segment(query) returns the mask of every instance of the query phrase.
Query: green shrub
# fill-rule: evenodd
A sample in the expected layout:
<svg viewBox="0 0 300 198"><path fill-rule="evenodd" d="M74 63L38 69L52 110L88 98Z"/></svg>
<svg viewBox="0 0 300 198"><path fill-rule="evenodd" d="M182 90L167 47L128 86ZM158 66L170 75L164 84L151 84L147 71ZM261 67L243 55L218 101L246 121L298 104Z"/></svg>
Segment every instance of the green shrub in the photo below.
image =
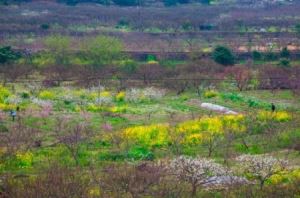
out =
<svg viewBox="0 0 300 198"><path fill-rule="evenodd" d="M134 147L132 148L128 151L127 157L130 159L139 160L153 160L154 158L154 154L148 149L144 147Z"/></svg>
<svg viewBox="0 0 300 198"><path fill-rule="evenodd" d="M222 96L222 98L226 100L230 100L234 102L242 102L244 101L243 97L239 94L235 93L223 93Z"/></svg>
<svg viewBox="0 0 300 198"><path fill-rule="evenodd" d="M156 56L151 54L148 54L146 58L146 61L149 62L154 62L155 61L156 63L157 59Z"/></svg>
<svg viewBox="0 0 300 198"><path fill-rule="evenodd" d="M279 63L280 66L285 67L290 67L290 61L289 60L284 58L285 59L281 59Z"/></svg>
<svg viewBox="0 0 300 198"><path fill-rule="evenodd" d="M258 107L259 106L259 102L255 100L251 99L249 99L248 101L247 99L248 106L251 107Z"/></svg>
<svg viewBox="0 0 300 198"><path fill-rule="evenodd" d="M0 64L2 64L13 61L17 60L21 58L21 54L15 51L9 46L4 46L6 47L0 47Z"/></svg>
<svg viewBox="0 0 300 198"><path fill-rule="evenodd" d="M120 28L120 29L124 28L128 28L129 26L129 21L125 18L121 18L118 22L116 26L116 28Z"/></svg>
<svg viewBox="0 0 300 198"><path fill-rule="evenodd" d="M212 54L212 57L214 61L222 65L226 66L230 65L234 65L235 59L235 58L231 50L228 48L224 46L217 46L214 50Z"/></svg>
<svg viewBox="0 0 300 198"><path fill-rule="evenodd" d="M21 96L23 99L27 99L30 98L30 94L27 92L23 92L22 91Z"/></svg>
<svg viewBox="0 0 300 198"><path fill-rule="evenodd" d="M48 24L42 24L41 23L40 28L44 30L48 30L50 27L50 25Z"/></svg>
<svg viewBox="0 0 300 198"><path fill-rule="evenodd" d="M109 152L104 152L100 154L99 159L99 160L104 161L120 161L125 159L125 157L124 153L121 153L116 151L113 151Z"/></svg>
<svg viewBox="0 0 300 198"><path fill-rule="evenodd" d="M286 48L288 47L284 47L281 51L280 53L280 57L283 58L284 58L288 59L290 56L290 51Z"/></svg>
<svg viewBox="0 0 300 198"><path fill-rule="evenodd" d="M204 92L203 96L206 98L213 98L218 96L218 92L214 90L208 90Z"/></svg>
<svg viewBox="0 0 300 198"><path fill-rule="evenodd" d="M252 52L252 56L253 60L258 61L262 59L262 55L258 50L257 52L256 50Z"/></svg>

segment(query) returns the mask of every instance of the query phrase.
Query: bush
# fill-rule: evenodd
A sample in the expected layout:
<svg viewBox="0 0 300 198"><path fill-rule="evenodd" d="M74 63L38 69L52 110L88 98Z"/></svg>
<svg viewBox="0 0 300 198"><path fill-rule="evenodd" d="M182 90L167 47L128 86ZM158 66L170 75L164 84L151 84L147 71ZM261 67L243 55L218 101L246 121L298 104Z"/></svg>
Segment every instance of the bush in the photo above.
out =
<svg viewBox="0 0 300 198"><path fill-rule="evenodd" d="M118 93L115 98L117 102L121 102L125 101L126 93L123 91L122 91Z"/></svg>
<svg viewBox="0 0 300 198"><path fill-rule="evenodd" d="M20 58L21 58L21 54L13 50L12 49L10 46L6 46L4 47L0 47L0 64L3 64L9 62L14 61Z"/></svg>
<svg viewBox="0 0 300 198"><path fill-rule="evenodd" d="M23 99L27 99L30 98L30 94L27 92L23 92L22 91L21 96Z"/></svg>
<svg viewBox="0 0 300 198"><path fill-rule="evenodd" d="M50 27L50 25L48 24L42 24L41 23L40 28L44 30L48 30Z"/></svg>
<svg viewBox="0 0 300 198"><path fill-rule="evenodd" d="M290 67L290 61L287 59L281 59L279 63L280 66L285 67Z"/></svg>
<svg viewBox="0 0 300 198"><path fill-rule="evenodd" d="M17 160L16 162L18 167L21 168L26 168L32 166L33 160L33 154L31 152L27 152L23 153L18 152L16 155L16 160Z"/></svg>
<svg viewBox="0 0 300 198"><path fill-rule="evenodd" d="M148 148L142 147L134 147L132 148L128 151L127 157L130 159L139 160L152 160L154 159L154 155Z"/></svg>
<svg viewBox="0 0 300 198"><path fill-rule="evenodd" d="M217 96L218 96L218 92L213 90L208 90L204 92L204 97L207 98L213 98Z"/></svg>
<svg viewBox="0 0 300 198"><path fill-rule="evenodd" d="M224 46L217 46L214 50L212 54L212 57L214 61L222 65L226 66L230 65L234 65L235 59L235 58L231 50L228 48Z"/></svg>
<svg viewBox="0 0 300 198"><path fill-rule="evenodd" d="M262 59L262 54L258 51L254 51L253 50L252 55L253 60L258 61Z"/></svg>
<svg viewBox="0 0 300 198"><path fill-rule="evenodd" d="M283 58L284 58L288 59L290 56L290 51L286 48L288 47L284 47L281 51L280 53L280 57Z"/></svg>
<svg viewBox="0 0 300 198"><path fill-rule="evenodd" d="M3 102L4 102L4 101L7 97L11 95L11 94L8 89L0 85L0 103Z"/></svg>
<svg viewBox="0 0 300 198"><path fill-rule="evenodd" d="M234 102L242 102L244 101L243 97L239 94L235 93L223 93L222 96L222 98L226 100L226 99L229 100L233 101Z"/></svg>
<svg viewBox="0 0 300 198"><path fill-rule="evenodd" d="M116 28L127 28L129 26L129 22L126 18L122 18L118 21L118 25L117 23Z"/></svg>

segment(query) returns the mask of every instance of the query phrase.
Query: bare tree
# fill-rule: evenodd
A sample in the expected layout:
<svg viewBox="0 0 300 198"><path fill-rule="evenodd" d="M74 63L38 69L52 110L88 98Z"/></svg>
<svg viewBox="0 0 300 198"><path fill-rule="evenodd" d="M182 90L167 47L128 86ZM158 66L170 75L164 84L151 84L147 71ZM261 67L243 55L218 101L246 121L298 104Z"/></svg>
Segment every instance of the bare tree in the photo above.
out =
<svg viewBox="0 0 300 198"><path fill-rule="evenodd" d="M21 150L26 151L31 148L35 146L37 141L39 141L39 130L35 128L33 128L26 126L25 125L22 120L18 119L17 122L12 125L7 127L7 131L5 132L0 133L0 147L4 147L8 149L7 150L6 154L9 155L14 155L16 152Z"/></svg>
<svg viewBox="0 0 300 198"><path fill-rule="evenodd" d="M143 163L135 166L129 164L121 165L115 165L104 168L104 174L100 181L101 183L101 188L108 192L115 192L117 197L122 197L127 195L125 194L130 194L134 198L154 195L152 194L155 193L155 188L157 188L159 184L161 179L164 175L164 169L162 165L153 164L147 163Z"/></svg>

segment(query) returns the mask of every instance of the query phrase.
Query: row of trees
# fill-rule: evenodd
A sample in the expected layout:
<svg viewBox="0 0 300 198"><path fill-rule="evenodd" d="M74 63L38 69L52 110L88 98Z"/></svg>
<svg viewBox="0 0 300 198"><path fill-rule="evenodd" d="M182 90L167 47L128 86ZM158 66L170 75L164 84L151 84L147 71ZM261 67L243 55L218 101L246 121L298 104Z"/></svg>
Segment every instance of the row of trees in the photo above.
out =
<svg viewBox="0 0 300 198"><path fill-rule="evenodd" d="M52 0L60 3L64 3L71 6L74 6L80 3L95 3L104 5L108 5L115 4L121 6L137 6L137 5L141 6L147 3L147 1L145 0ZM172 6L178 4L185 4L193 2L190 0L163 0L164 4L167 6ZM33 0L0 0L0 5L7 5L17 3L27 2L31 2ZM199 1L201 3L210 5L211 0L198 0L195 2Z"/></svg>

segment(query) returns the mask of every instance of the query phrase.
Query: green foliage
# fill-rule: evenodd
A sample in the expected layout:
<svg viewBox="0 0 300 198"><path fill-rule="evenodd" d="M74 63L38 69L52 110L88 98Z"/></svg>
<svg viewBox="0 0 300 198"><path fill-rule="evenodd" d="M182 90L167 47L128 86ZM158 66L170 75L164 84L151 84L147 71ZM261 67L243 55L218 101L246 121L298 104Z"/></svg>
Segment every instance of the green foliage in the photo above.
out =
<svg viewBox="0 0 300 198"><path fill-rule="evenodd" d="M262 55L258 50L257 52L256 50L252 52L252 56L253 60L257 61L262 59Z"/></svg>
<svg viewBox="0 0 300 198"><path fill-rule="evenodd" d="M130 159L137 160L152 160L154 159L154 155L148 148L144 147L134 147L132 148L128 151L127 157Z"/></svg>
<svg viewBox="0 0 300 198"><path fill-rule="evenodd" d="M234 65L235 59L234 55L233 54L230 49L224 46L217 46L214 50L212 54L212 57L214 61L222 65L226 66L230 65Z"/></svg>
<svg viewBox="0 0 300 198"><path fill-rule="evenodd" d="M279 65L283 67L290 67L290 61L288 59L284 58L282 59L280 59Z"/></svg>
<svg viewBox="0 0 300 198"><path fill-rule="evenodd" d="M290 58L290 51L286 48L288 47L284 47L281 51L280 53L280 57L282 58L286 58L286 59Z"/></svg>
<svg viewBox="0 0 300 198"><path fill-rule="evenodd" d="M139 5L140 1L136 0L113 0L113 1L116 5L123 6L134 6Z"/></svg>
<svg viewBox="0 0 300 198"><path fill-rule="evenodd" d="M300 24L298 24L295 26L295 30L298 35L300 35Z"/></svg>
<svg viewBox="0 0 300 198"><path fill-rule="evenodd" d="M217 96L218 96L218 92L214 90L208 90L204 92L203 96L206 98L213 98Z"/></svg>
<svg viewBox="0 0 300 198"><path fill-rule="evenodd" d="M147 63L148 62L157 61L157 59L155 55L149 54L148 54L146 58Z"/></svg>
<svg viewBox="0 0 300 198"><path fill-rule="evenodd" d="M128 60L121 61L121 69L124 73L128 74L132 74L136 71L137 67L137 63L133 60L130 59Z"/></svg>
<svg viewBox="0 0 300 198"><path fill-rule="evenodd" d="M70 62L70 49L71 41L70 37L66 36L56 35L52 35L54 36L49 36L45 38L44 43L45 46L49 55L53 58L56 64L61 65L68 65Z"/></svg>
<svg viewBox="0 0 300 198"><path fill-rule="evenodd" d="M251 155L259 154L263 153L263 148L262 150L261 146L254 144L255 145L246 146L245 144L237 143L234 146L236 151L244 154L253 154Z"/></svg>
<svg viewBox="0 0 300 198"><path fill-rule="evenodd" d="M118 21L118 25L117 23L116 28L125 29L123 28L128 28L129 26L129 22L126 18L122 18Z"/></svg>
<svg viewBox="0 0 300 198"><path fill-rule="evenodd" d="M2 64L17 60L20 58L21 58L21 54L13 50L12 49L10 46L6 46L4 47L0 47L0 64Z"/></svg>
<svg viewBox="0 0 300 198"><path fill-rule="evenodd" d="M293 146L295 143L300 142L300 130L298 129L294 130L288 131L287 132L283 132L279 134L278 135L277 140L280 147L285 148Z"/></svg>
<svg viewBox="0 0 300 198"><path fill-rule="evenodd" d="M50 25L45 23L46 24L42 24L41 23L40 28L44 30L48 30L50 27Z"/></svg>
<svg viewBox="0 0 300 198"><path fill-rule="evenodd" d="M187 21L182 24L182 29L185 31L190 31L192 29L192 25L190 21Z"/></svg>
<svg viewBox="0 0 300 198"><path fill-rule="evenodd" d="M243 98L240 94L236 93L223 93L222 96L222 98L226 100L230 100L234 102L241 102L245 100Z"/></svg>
<svg viewBox="0 0 300 198"><path fill-rule="evenodd" d="M113 37L103 36L97 36L97 37L87 40L83 49L85 56L91 63L95 68L107 65L112 64L116 61L121 60L124 49L122 42L120 40Z"/></svg>
<svg viewBox="0 0 300 198"><path fill-rule="evenodd" d="M278 59L278 57L274 52L270 51L269 51L265 53L264 57L265 61L274 61Z"/></svg>
<svg viewBox="0 0 300 198"><path fill-rule="evenodd" d="M29 99L30 98L30 94L27 92L22 92L21 95L22 98L25 99Z"/></svg>
<svg viewBox="0 0 300 198"><path fill-rule="evenodd" d="M114 151L109 151L111 152L104 152L100 153L99 158L99 160L104 161L120 161L125 159L126 157L124 153L122 153Z"/></svg>
<svg viewBox="0 0 300 198"><path fill-rule="evenodd" d="M51 91L45 90L41 91L39 94L39 98L46 100L53 100L55 97L55 93Z"/></svg>
<svg viewBox="0 0 300 198"><path fill-rule="evenodd" d="M0 85L0 103L4 102L4 101L7 97L11 95L10 91L5 87L4 87Z"/></svg>

